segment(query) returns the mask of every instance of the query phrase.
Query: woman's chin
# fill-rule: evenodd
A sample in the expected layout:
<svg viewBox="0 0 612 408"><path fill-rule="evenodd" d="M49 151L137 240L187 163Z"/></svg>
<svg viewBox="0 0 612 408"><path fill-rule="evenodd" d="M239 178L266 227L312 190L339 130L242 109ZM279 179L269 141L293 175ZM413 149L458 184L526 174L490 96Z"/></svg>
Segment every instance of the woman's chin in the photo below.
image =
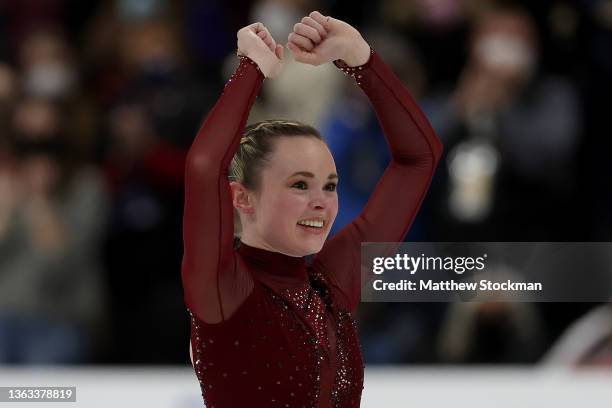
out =
<svg viewBox="0 0 612 408"><path fill-rule="evenodd" d="M306 256L314 254L320 252L324 245L327 235L327 231L317 231L314 233L311 231L305 231L299 226L293 241L295 243L294 248L295 249L294 253L299 254L299 256Z"/></svg>
<svg viewBox="0 0 612 408"><path fill-rule="evenodd" d="M300 250L303 254L302 256L312 255L318 253L322 249L324 242L324 238L316 238L312 237L308 239L301 241Z"/></svg>

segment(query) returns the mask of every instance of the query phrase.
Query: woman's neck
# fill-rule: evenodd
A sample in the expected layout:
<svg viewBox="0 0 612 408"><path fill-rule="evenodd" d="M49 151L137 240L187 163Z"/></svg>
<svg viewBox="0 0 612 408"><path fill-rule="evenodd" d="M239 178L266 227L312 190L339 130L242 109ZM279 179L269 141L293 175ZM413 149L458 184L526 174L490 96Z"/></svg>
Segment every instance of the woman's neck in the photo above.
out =
<svg viewBox="0 0 612 408"><path fill-rule="evenodd" d="M280 249L270 244L265 240L260 237L254 236L250 234L245 234L241 236L240 241L245 244L251 247L265 250L270 252L279 253L287 256L300 258L304 256L289 253L285 250Z"/></svg>

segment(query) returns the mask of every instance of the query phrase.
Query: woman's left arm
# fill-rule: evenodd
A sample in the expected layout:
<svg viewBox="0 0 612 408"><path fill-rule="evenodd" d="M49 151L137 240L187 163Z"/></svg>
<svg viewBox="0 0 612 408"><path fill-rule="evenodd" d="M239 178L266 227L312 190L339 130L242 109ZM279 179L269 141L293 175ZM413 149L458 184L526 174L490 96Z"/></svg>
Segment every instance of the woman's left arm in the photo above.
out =
<svg viewBox="0 0 612 408"><path fill-rule="evenodd" d="M326 243L322 251L318 253L313 262L313 266L322 272L330 282L344 296L347 308L354 312L359 302L361 289L360 252L362 242L402 242L414 220L427 191L442 153L442 145L425 116L406 88L375 51L371 51L368 45L354 28L342 21L313 12L308 16L318 22L326 31L326 38L310 50L303 48L294 52L296 45L288 46L299 61L308 63L325 59L332 61L347 74L353 77L372 103L391 152L392 159L361 214ZM336 43L324 44L331 39ZM317 56L318 46L322 52Z"/></svg>

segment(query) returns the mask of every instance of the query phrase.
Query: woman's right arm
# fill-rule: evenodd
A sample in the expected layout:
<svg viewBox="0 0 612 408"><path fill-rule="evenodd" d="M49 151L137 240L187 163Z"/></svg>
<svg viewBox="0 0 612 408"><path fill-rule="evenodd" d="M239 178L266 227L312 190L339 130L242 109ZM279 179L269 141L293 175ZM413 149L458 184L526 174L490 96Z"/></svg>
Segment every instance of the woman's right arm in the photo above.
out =
<svg viewBox="0 0 612 408"><path fill-rule="evenodd" d="M207 116L188 153L185 174L185 201L183 221L184 252L182 266L182 277L186 304L192 313L206 322L215 323L228 319L227 309L235 309L232 304L246 296L222 289L228 287L237 288L231 283L250 283L247 277L235 276L232 272L236 270L233 246L233 208L228 176L228 168L237 149L251 108L260 90L265 75L270 77L278 75L281 53L263 25L255 23L238 31L238 53L242 55L239 67L226 84L222 95ZM242 282L230 282L237 279Z"/></svg>

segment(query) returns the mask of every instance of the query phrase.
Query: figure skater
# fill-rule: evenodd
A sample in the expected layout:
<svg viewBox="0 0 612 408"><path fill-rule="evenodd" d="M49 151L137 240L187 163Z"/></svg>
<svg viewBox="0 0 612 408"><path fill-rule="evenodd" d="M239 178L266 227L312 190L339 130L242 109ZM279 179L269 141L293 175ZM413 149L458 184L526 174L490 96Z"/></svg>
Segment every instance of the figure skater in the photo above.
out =
<svg viewBox="0 0 612 408"><path fill-rule="evenodd" d="M191 318L191 357L207 408L241 407L359 407L363 383L364 366L354 316L361 297L360 246L362 242L401 242L415 217L428 188L442 152L441 143L408 91L356 29L344 22L314 11L295 25L286 46L298 62L319 66L330 61L355 80L373 104L393 157L361 215L327 242L326 238L338 212L337 175L333 157L316 128L294 121L268 120L245 127L247 119L264 79L277 77L283 65L283 49L260 22L237 31L240 65L226 84L223 93L206 118L188 153L185 187L183 282L186 302ZM240 236L234 243L234 209L241 227ZM303 257L313 254L312 263Z"/></svg>

